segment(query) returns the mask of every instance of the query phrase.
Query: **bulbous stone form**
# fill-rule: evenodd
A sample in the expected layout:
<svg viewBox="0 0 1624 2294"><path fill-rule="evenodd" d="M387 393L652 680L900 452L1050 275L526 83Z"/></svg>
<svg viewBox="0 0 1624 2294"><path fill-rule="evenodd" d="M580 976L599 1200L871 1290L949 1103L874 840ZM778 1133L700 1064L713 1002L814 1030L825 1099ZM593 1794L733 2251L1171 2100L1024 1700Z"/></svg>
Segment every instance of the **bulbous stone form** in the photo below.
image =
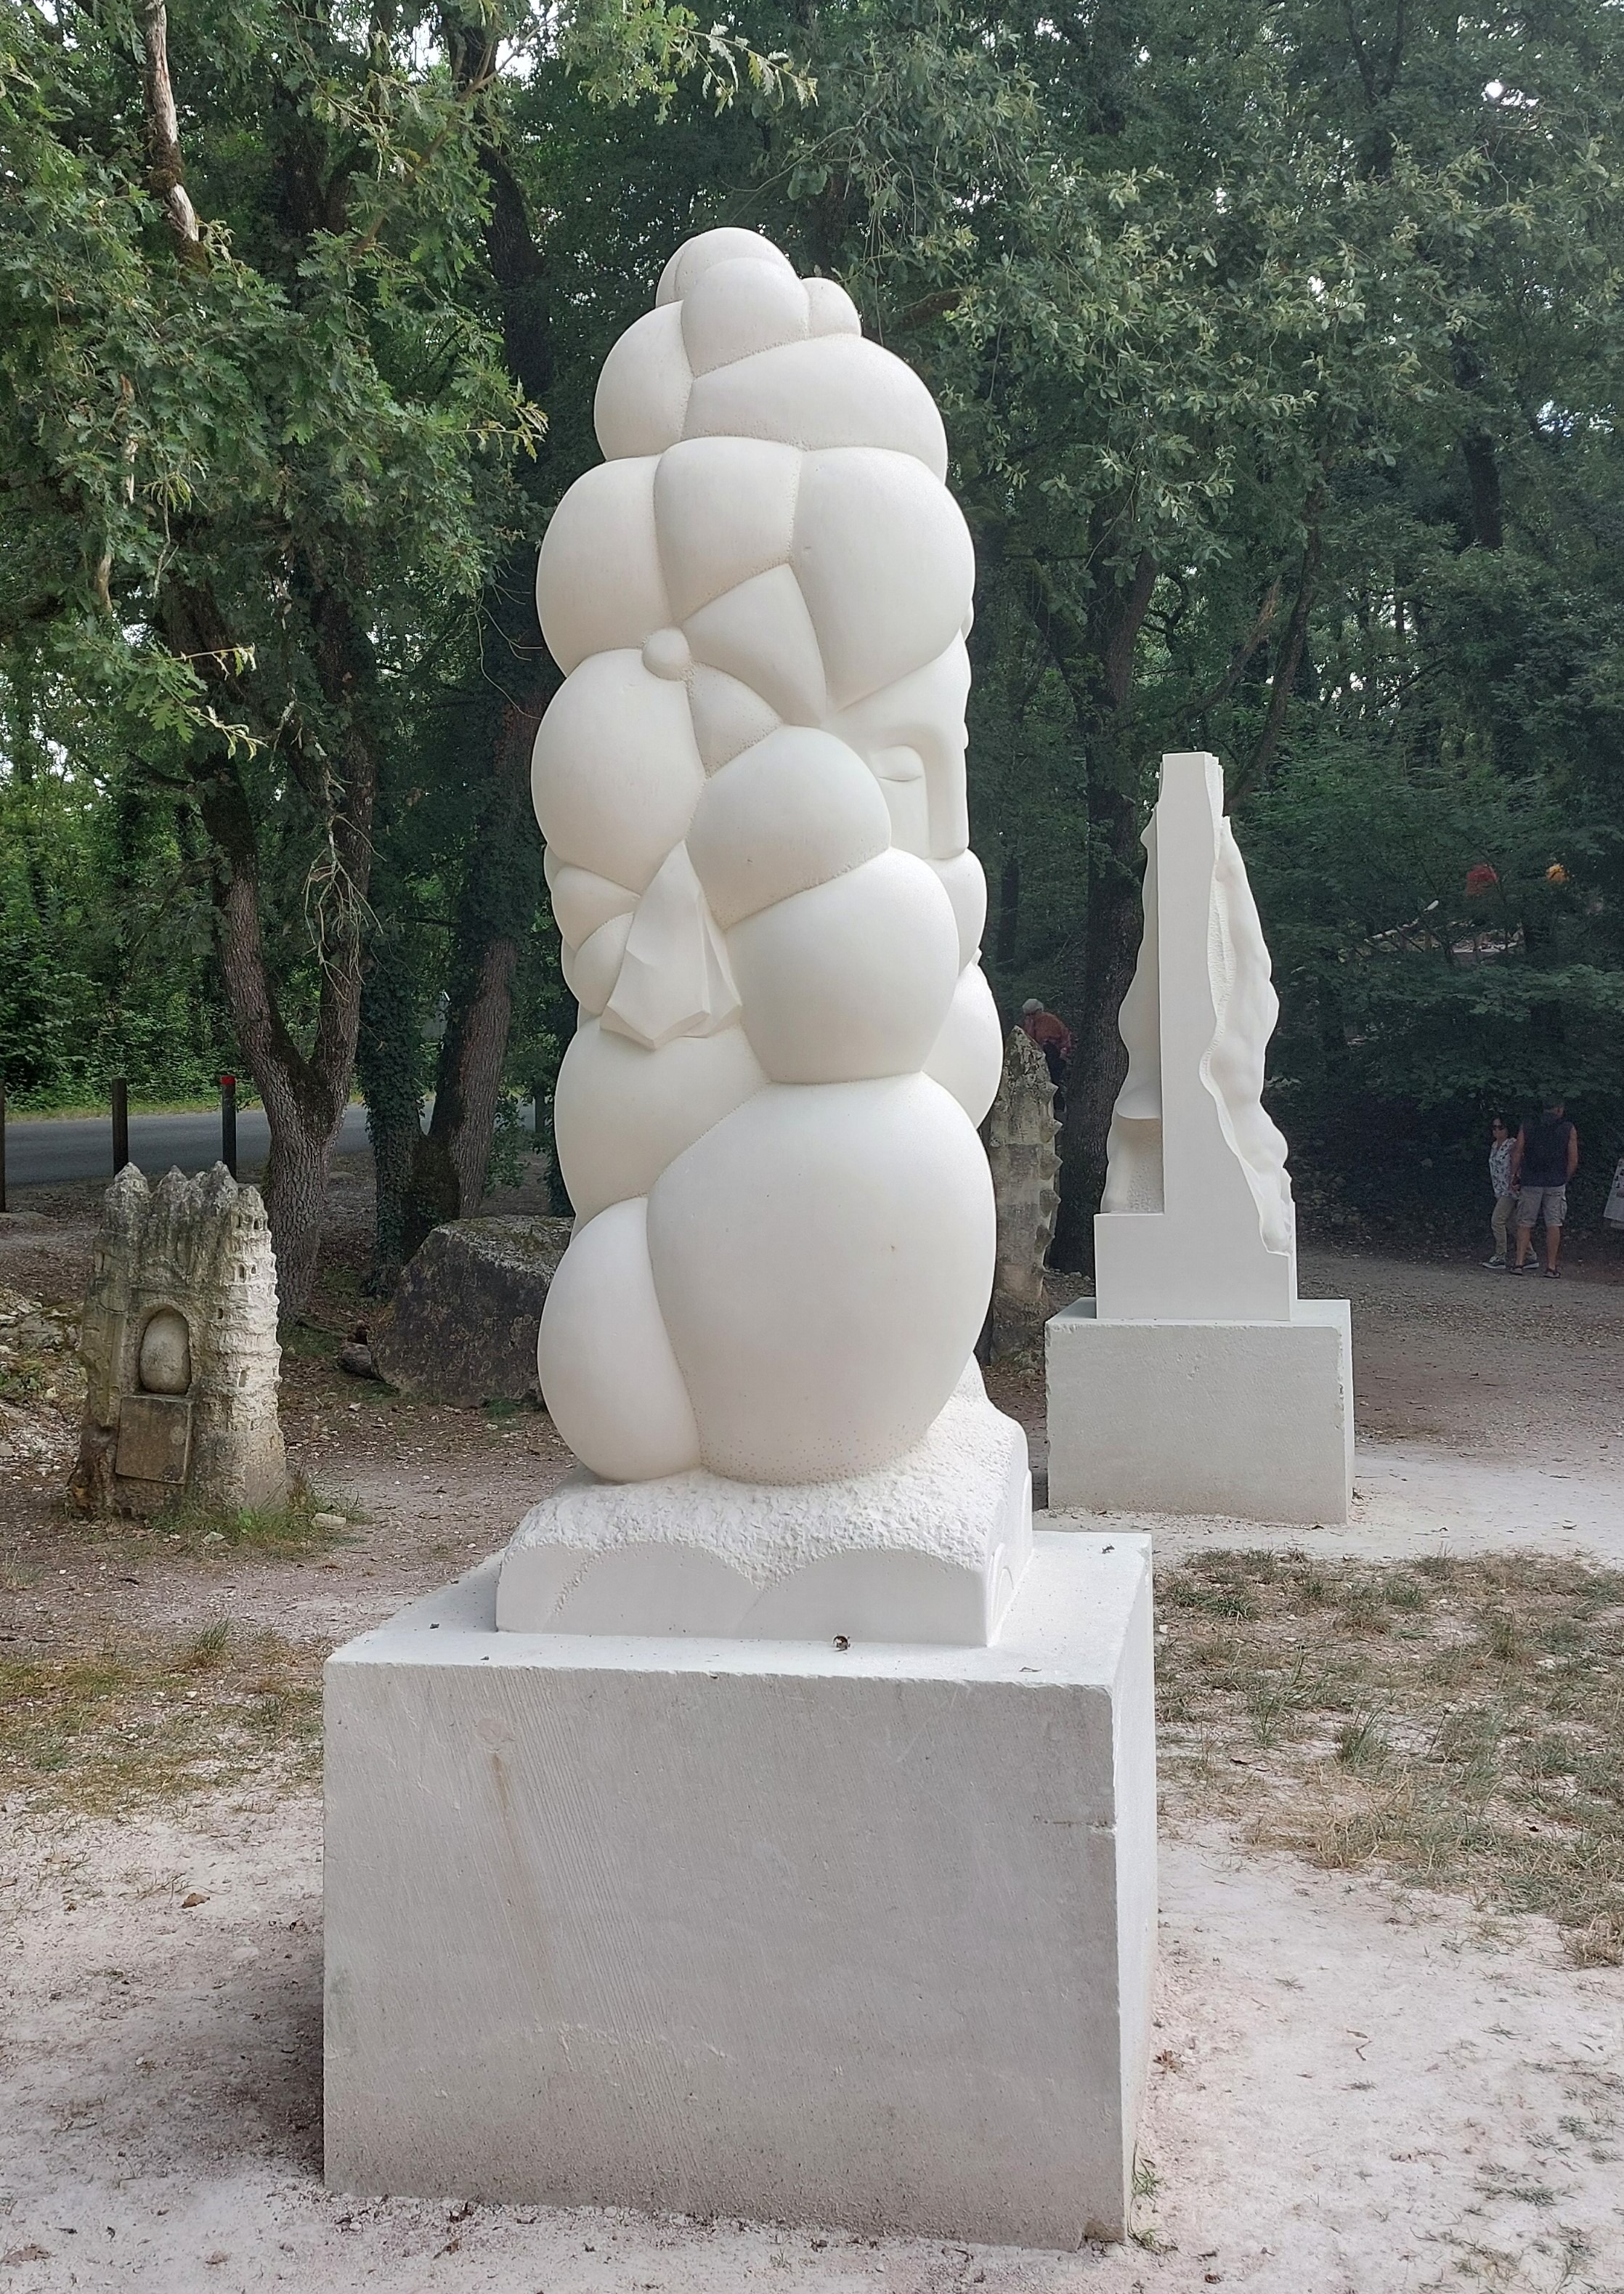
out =
<svg viewBox="0 0 1624 2294"><path fill-rule="evenodd" d="M919 378L863 334L851 301L832 281L800 280L780 251L752 233L724 230L689 241L667 265L656 309L623 336L604 367L595 415L606 463L573 486L551 522L538 567L539 617L566 679L537 736L532 779L567 978L582 1020L559 1081L559 1164L581 1221L546 1303L540 1350L542 1390L561 1434L597 1477L628 1484L703 1473L758 1486L835 1483L896 1466L924 1441L963 1374L991 1290L995 1228L992 1188L976 1130L999 1084L999 1024L978 962L986 883L969 846L963 767L973 549L950 492L942 421ZM1012 1584L1025 1561L1024 1529L1003 1516L987 1527Z"/></svg>
<svg viewBox="0 0 1624 2294"><path fill-rule="evenodd" d="M184 1395L191 1384L191 1338L183 1314L171 1308L161 1308L152 1315L142 1332L137 1364L139 1382L142 1391L175 1395Z"/></svg>
<svg viewBox="0 0 1624 2294"><path fill-rule="evenodd" d="M285 1458L276 1405L279 1369L275 1273L266 1216L257 1191L236 1184L223 1164L192 1180L172 1169L154 1191L132 1164L108 1190L85 1299L80 1344L89 1387L73 1494L87 1510L152 1511L186 1493L221 1507L275 1506L288 1494Z"/></svg>

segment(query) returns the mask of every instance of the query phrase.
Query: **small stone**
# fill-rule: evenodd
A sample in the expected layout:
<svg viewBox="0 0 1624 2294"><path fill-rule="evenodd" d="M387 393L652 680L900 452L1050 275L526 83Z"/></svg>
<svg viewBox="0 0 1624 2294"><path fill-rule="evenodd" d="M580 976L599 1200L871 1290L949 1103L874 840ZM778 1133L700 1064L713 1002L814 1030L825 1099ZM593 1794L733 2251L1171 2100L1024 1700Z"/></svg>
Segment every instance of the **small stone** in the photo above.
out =
<svg viewBox="0 0 1624 2294"><path fill-rule="evenodd" d="M209 1899L206 1893L194 1891L186 1895L182 1900L182 1908L186 1909L195 1908L206 1903Z"/></svg>
<svg viewBox="0 0 1624 2294"><path fill-rule="evenodd" d="M340 1513L330 1511L321 1511L312 1516L312 1528L325 1533L336 1533L347 1526L346 1517Z"/></svg>

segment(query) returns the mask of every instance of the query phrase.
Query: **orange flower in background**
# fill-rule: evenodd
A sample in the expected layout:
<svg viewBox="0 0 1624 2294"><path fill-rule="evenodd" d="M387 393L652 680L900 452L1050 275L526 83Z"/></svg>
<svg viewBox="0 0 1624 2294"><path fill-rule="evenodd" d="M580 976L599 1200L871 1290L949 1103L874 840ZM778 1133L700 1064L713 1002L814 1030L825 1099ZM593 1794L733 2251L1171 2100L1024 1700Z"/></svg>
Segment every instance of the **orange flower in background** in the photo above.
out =
<svg viewBox="0 0 1624 2294"><path fill-rule="evenodd" d="M1555 884L1563 884L1569 881L1568 873L1562 864L1555 862L1545 872L1546 882Z"/></svg>

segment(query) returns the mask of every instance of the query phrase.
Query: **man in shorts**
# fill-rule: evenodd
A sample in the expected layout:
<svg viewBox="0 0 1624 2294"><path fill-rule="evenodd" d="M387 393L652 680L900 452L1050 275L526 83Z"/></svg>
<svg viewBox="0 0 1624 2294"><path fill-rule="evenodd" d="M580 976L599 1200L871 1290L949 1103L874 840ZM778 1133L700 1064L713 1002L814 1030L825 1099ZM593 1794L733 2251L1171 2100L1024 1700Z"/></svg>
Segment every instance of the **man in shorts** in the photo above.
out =
<svg viewBox="0 0 1624 2294"><path fill-rule="evenodd" d="M1516 1257L1512 1273L1531 1271L1531 1254L1533 1227L1543 1218L1546 1231L1546 1277L1556 1279L1563 1224L1565 1219L1567 1185L1579 1163L1577 1128L1566 1118L1562 1100L1549 1100L1539 1119L1524 1119L1512 1151L1511 1179L1518 1189Z"/></svg>

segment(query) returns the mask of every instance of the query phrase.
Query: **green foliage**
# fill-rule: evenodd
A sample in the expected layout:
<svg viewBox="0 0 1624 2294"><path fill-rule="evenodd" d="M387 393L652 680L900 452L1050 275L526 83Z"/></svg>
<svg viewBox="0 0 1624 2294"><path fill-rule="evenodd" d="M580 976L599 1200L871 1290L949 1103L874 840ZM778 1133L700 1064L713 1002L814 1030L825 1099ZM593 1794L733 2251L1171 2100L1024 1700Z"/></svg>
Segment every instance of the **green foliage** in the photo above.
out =
<svg viewBox="0 0 1624 2294"><path fill-rule="evenodd" d="M1274 953L1283 1005L1273 1086L1307 1202L1322 1210L1477 1206L1487 1114L1563 1089L1587 1143L1579 1203L1609 1173L1624 1124L1620 477L1614 415L1620 374L1620 35L1610 11L1589 4L1514 19L1391 6L997 12L899 0L819 17L816 112L777 124L807 248L851 284L873 329L924 370L940 398L980 564L970 758L972 826L990 876L989 967L1006 1011L1028 991L1053 997L1080 1029L1090 1070L1108 1070L1130 920L1101 955L1095 923L1132 895L1136 840L1163 747L1218 750ZM1089 1141L1068 1135L1073 1185Z"/></svg>
<svg viewBox="0 0 1624 2294"><path fill-rule="evenodd" d="M209 1094L220 1071L236 1065L233 1036L208 958L212 934L207 873L193 815L177 811L134 764L110 747L93 712L76 706L60 686L28 690L24 707L0 685L0 738L13 764L0 778L0 1076L16 1109L104 1101L110 1077L126 1075L135 1095L166 1100Z"/></svg>
<svg viewBox="0 0 1624 2294"><path fill-rule="evenodd" d="M1486 1114L1563 1088L1587 1140L1581 1209L1624 1127L1624 481L1619 443L1624 32L1599 0L1504 15L1372 0L987 11L964 0L847 0L810 12L756 0L720 24L645 0L583 0L557 16L500 0L355 19L292 0L176 0L169 31L199 248L178 252L147 147L132 12L79 12L73 41L24 9L0 28L0 377L12 417L0 504L0 1059L16 1092L85 1094L115 1068L169 1091L243 1057L216 979L215 936L246 818L264 964L289 1043L317 1045L348 951L368 970L359 1055L376 1128L398 1164L435 1062L422 1025L443 988L460 1011L491 944L512 948L512 1008L492 1177L515 1166L514 1102L548 1089L573 1018L501 744L548 689L527 601L530 555L569 483L597 457L590 411L597 367L684 235L717 222L756 224L850 288L872 331L918 367L939 397L980 566L970 720L971 820L991 885L987 961L1005 1008L1035 991L1060 1005L1084 1044L1068 1185L1083 1186L1110 1095L1116 1003L1135 939L1137 842L1163 747L1211 747L1222 756L1283 997L1271 1084L1307 1204L1328 1216L1475 1200Z"/></svg>

